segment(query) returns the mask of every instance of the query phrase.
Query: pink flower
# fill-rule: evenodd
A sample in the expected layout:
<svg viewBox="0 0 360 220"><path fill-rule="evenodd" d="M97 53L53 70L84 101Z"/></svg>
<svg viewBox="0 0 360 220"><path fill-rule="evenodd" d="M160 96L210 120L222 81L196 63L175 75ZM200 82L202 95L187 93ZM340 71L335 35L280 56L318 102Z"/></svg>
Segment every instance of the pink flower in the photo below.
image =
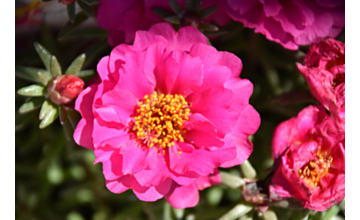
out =
<svg viewBox="0 0 360 220"><path fill-rule="evenodd" d="M276 0L272 1L266 0L227 0L224 7L229 16L235 20L243 23L245 27L255 28L255 32L264 34L267 39L282 44L286 49L297 50L299 45L307 45L322 40L325 36L336 37L345 26L345 0L333 0L329 1L323 0L305 0L301 1L295 0Z"/></svg>
<svg viewBox="0 0 360 220"><path fill-rule="evenodd" d="M322 211L327 209L341 201L345 195L345 131L343 126L337 122L335 118L328 116L323 108L319 106L309 106L301 111L298 116L282 123L275 129L272 145L273 158L276 162L277 169L272 179L273 188L280 197L294 197L303 204L305 208Z"/></svg>
<svg viewBox="0 0 360 220"><path fill-rule="evenodd" d="M76 0L59 0L59 2L66 4L70 4Z"/></svg>
<svg viewBox="0 0 360 220"><path fill-rule="evenodd" d="M316 99L327 109L333 114L343 118L345 113L345 43L329 38L311 46L304 60L304 65L297 64L298 68L304 76L308 83L311 92Z"/></svg>
<svg viewBox="0 0 360 220"><path fill-rule="evenodd" d="M129 43L134 39L136 30L147 30L154 24L164 21L159 15L152 11L151 7L157 7L169 11L169 14L175 14L171 8L168 0L130 0L132 1L124 0L101 0L98 9L97 21L102 28L109 30L109 34L108 41L111 46L115 46L121 43ZM203 21L223 25L230 21L230 19L224 11L220 7L210 16ZM219 0L208 0L204 2L203 8L209 7L218 4ZM176 0L184 10L185 6L186 0Z"/></svg>
<svg viewBox="0 0 360 220"><path fill-rule="evenodd" d="M66 104L70 102L75 99L78 95L78 94L84 90L85 82L80 78L74 75L59 75L51 79L47 88L48 93L50 100L54 103L58 105Z"/></svg>
<svg viewBox="0 0 360 220"><path fill-rule="evenodd" d="M226 52L219 52L213 47L208 45L206 37L194 27L183 27L177 33L169 23L160 23L151 27L149 31L137 31L133 45L121 44L114 48L110 55L102 58L97 67L100 79L82 92L76 101L75 107L83 117L79 123L74 134L74 139L78 144L94 151L96 156L96 163L102 162L107 187L111 192L118 193L131 189L141 201L154 201L164 197L175 209L195 206L199 199L198 189L202 189L221 182L217 167L230 167L241 163L248 158L252 151L252 145L247 136L254 134L260 123L260 116L248 102L254 88L249 80L238 78L242 68L241 60L233 54Z"/></svg>

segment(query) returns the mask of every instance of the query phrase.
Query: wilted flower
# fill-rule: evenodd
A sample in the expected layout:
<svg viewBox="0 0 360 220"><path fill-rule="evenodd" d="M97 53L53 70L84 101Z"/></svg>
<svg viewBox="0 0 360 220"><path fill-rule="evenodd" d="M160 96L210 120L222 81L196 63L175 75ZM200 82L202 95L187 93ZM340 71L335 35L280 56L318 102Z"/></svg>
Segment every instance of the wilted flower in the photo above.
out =
<svg viewBox="0 0 360 220"><path fill-rule="evenodd" d="M165 21L151 9L156 8L161 9L167 12L169 16L174 13L168 0L134 0L130 1L126 0L101 0L98 9L97 21L102 28L109 30L109 34L108 41L111 46L115 46L121 43L129 43L134 39L136 30L147 30L154 24ZM219 7L215 12L203 20L207 22L214 23L219 25L223 25L230 21L229 16ZM201 19L196 13L192 12L186 13L188 12L183 11L181 17L185 18L181 22L182 25L197 26ZM208 0L203 2L203 8L205 8L219 4L220 0ZM186 0L175 0L181 8L180 10L184 9L185 7Z"/></svg>
<svg viewBox="0 0 360 220"><path fill-rule="evenodd" d="M75 141L80 145L93 150L96 156L96 163L102 162L107 189L115 193L121 193L131 188L138 198L145 201L154 201L164 197L175 209L195 206L199 199L198 189L202 189L221 182L217 167L228 167L240 164L247 159L252 151L252 144L248 138L259 128L260 116L248 102L253 88L250 81L238 78L242 68L241 60L231 53L218 51L208 44L206 37L194 27L183 27L177 33L169 23L160 23L151 27L149 31L137 31L133 46L122 44L114 48L110 55L102 58L97 67L100 79L82 92L77 98L75 107L83 117L79 123L74 134Z"/></svg>
<svg viewBox="0 0 360 220"><path fill-rule="evenodd" d="M66 104L70 102L75 98L76 98L79 93L84 90L85 83L82 79L76 76L72 75L58 75L49 81L49 84L47 88L48 93L50 100L54 103L58 105Z"/></svg>
<svg viewBox="0 0 360 220"><path fill-rule="evenodd" d="M297 66L307 81L311 92L316 99L327 109L333 114L344 117L345 111L345 43L329 38L322 41L311 46L304 60L304 65L297 64Z"/></svg>
<svg viewBox="0 0 360 220"><path fill-rule="evenodd" d="M224 7L229 16L235 20L243 23L245 27L255 28L255 32L264 34L269 40L282 44L285 48L294 50L298 49L298 45L307 45L322 40L325 36L336 37L345 26L345 0L333 1L328 1L320 0L314 1L310 0L298 1L291 0L285 1L268 1L254 0L250 1L246 0L227 0L227 2L224 1Z"/></svg>
<svg viewBox="0 0 360 220"><path fill-rule="evenodd" d="M298 116L282 123L275 129L272 145L272 151L276 166L276 171L272 179L273 188L280 197L293 197L300 201L306 208L321 211L325 210L338 203L344 198L345 192L345 133L344 128L341 123L339 124L335 118L328 116L323 108L319 106L309 106L301 111Z"/></svg>

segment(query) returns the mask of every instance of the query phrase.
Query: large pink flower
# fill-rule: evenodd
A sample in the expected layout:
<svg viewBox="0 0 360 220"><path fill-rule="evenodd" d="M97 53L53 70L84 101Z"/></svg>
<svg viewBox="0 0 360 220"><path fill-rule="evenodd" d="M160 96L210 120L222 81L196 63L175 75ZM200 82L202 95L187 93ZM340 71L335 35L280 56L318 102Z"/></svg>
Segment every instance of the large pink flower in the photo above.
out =
<svg viewBox="0 0 360 220"><path fill-rule="evenodd" d="M155 7L169 11L169 14L175 14L171 8L168 0L115 0L101 0L98 9L97 21L102 28L109 30L109 35L108 40L110 45L115 46L121 43L129 43L134 39L136 30L147 30L154 24L164 21L160 16L153 12L151 8ZM213 14L204 20L206 22L215 23L219 25L223 25L230 21L230 17L219 7ZM217 4L222 1L216 0L208 0L203 2L203 8L209 7ZM176 0L183 10L185 7L186 0Z"/></svg>
<svg viewBox="0 0 360 220"><path fill-rule="evenodd" d="M282 44L285 48L294 50L298 49L298 45L307 45L322 40L325 36L336 37L345 26L345 0L286 0L228 0L224 5L226 11L234 20L242 22L245 27L255 28L255 32L264 34L269 40Z"/></svg>
<svg viewBox="0 0 360 220"><path fill-rule="evenodd" d="M304 76L308 83L311 92L318 101L335 116L339 116L344 122L345 112L345 43L329 38L315 44L310 47L304 60L304 65L297 64L298 68Z"/></svg>
<svg viewBox="0 0 360 220"><path fill-rule="evenodd" d="M145 201L153 201L165 197L172 206L179 208L195 206L199 199L198 189L203 189L221 181L217 168L238 165L248 158L252 151L252 145L247 136L254 134L260 123L260 116L248 102L253 89L251 81L238 78L242 68L241 60L233 54L226 52L219 52L213 47L208 45L206 37L194 27L183 27L177 33L168 23L160 23L151 27L149 31L137 31L133 45L122 44L114 48L110 55L102 58L97 67L100 79L82 92L76 100L76 108L83 117L79 123L74 134L74 138L78 144L94 151L96 156L96 163L102 162L107 189L115 193L121 193L130 188L138 198Z"/></svg>
<svg viewBox="0 0 360 220"><path fill-rule="evenodd" d="M292 196L302 202L305 208L322 211L327 209L341 201L345 195L345 134L344 127L334 118L327 115L324 108L317 106L309 106L301 111L298 116L282 123L275 129L272 145L273 157L276 162L277 169L272 179L273 186L276 193L281 197L288 197Z"/></svg>

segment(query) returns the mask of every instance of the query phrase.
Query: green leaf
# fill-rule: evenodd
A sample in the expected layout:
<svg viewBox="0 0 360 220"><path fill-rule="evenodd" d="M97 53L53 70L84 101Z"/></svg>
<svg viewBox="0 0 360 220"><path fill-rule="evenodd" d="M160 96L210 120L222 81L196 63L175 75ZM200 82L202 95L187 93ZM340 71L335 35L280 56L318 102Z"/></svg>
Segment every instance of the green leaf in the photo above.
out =
<svg viewBox="0 0 360 220"><path fill-rule="evenodd" d="M42 129L46 127L52 123L58 116L58 114L59 112L57 108L54 108L52 109L46 114L44 118L41 122L39 126L40 129Z"/></svg>
<svg viewBox="0 0 360 220"><path fill-rule="evenodd" d="M15 66L15 76L22 79L33 82L37 83L41 83L36 73L40 71L45 73L49 75L51 74L47 71L48 70L37 68L20 66Z"/></svg>
<svg viewBox="0 0 360 220"><path fill-rule="evenodd" d="M268 210L264 212L263 215L264 220L278 220L278 219L275 212L271 210Z"/></svg>
<svg viewBox="0 0 360 220"><path fill-rule="evenodd" d="M51 57L50 66L50 71L52 76L55 77L55 76L60 75L62 74L60 65L56 57L54 56Z"/></svg>
<svg viewBox="0 0 360 220"><path fill-rule="evenodd" d="M201 11L200 15L199 15L201 19L203 19L209 16L215 12L218 7L218 5L216 5L208 7Z"/></svg>
<svg viewBox="0 0 360 220"><path fill-rule="evenodd" d="M84 70L79 72L78 72L77 76L83 79L89 79L93 77L95 75L96 71L94 70Z"/></svg>
<svg viewBox="0 0 360 220"><path fill-rule="evenodd" d="M223 171L220 171L220 172L222 183L232 188L237 188L243 185L244 183L243 179L241 179L241 178L228 173Z"/></svg>
<svg viewBox="0 0 360 220"><path fill-rule="evenodd" d="M247 160L245 160L240 166L240 168L244 177L249 179L253 179L256 178L256 174L257 175L255 170L252 166L251 163Z"/></svg>
<svg viewBox="0 0 360 220"><path fill-rule="evenodd" d="M207 199L210 205L216 207L220 202L222 198L224 190L221 187L217 186L213 186L208 190L206 195L207 197Z"/></svg>
<svg viewBox="0 0 360 220"><path fill-rule="evenodd" d="M180 19L177 15L174 15L164 18L164 20L172 24L175 24L180 25Z"/></svg>
<svg viewBox="0 0 360 220"><path fill-rule="evenodd" d="M164 203L163 214L163 219L169 220L173 220L171 213L171 207L169 203L167 202Z"/></svg>
<svg viewBox="0 0 360 220"><path fill-rule="evenodd" d="M183 10L179 4L178 4L176 0L168 0L171 7L176 14L180 14Z"/></svg>
<svg viewBox="0 0 360 220"><path fill-rule="evenodd" d="M35 84L30 86L24 87L18 90L17 92L19 95L28 96L44 96L42 95L46 94L46 89L45 87L41 85Z"/></svg>
<svg viewBox="0 0 360 220"><path fill-rule="evenodd" d="M202 22L204 23L201 23L199 29L205 31L210 31L215 32L213 31L218 31L219 29L217 26L212 24L206 23Z"/></svg>
<svg viewBox="0 0 360 220"><path fill-rule="evenodd" d="M173 14L166 10L160 8L154 7L152 7L151 10L158 15L163 18L165 18L173 15Z"/></svg>
<svg viewBox="0 0 360 220"><path fill-rule="evenodd" d="M44 73L39 71L40 72L37 72L38 77L41 82L44 86L47 86L48 82L51 80L51 77L50 77Z"/></svg>
<svg viewBox="0 0 360 220"><path fill-rule="evenodd" d="M79 0L77 2L82 10L90 17L94 16L93 15L91 6L90 6Z"/></svg>
<svg viewBox="0 0 360 220"><path fill-rule="evenodd" d="M47 70L50 71L50 61L52 54L39 43L38 42L34 42L34 46L37 52L44 64Z"/></svg>
<svg viewBox="0 0 360 220"><path fill-rule="evenodd" d="M83 64L86 58L86 55L83 53L74 60L65 72L65 75L69 75L69 74L77 76L82 67Z"/></svg>
<svg viewBox="0 0 360 220"><path fill-rule="evenodd" d="M31 98L22 105L21 105L19 109L19 113L21 113L21 114L29 112L39 107L43 103L44 99L45 98L39 97L33 97L35 98Z"/></svg>
<svg viewBox="0 0 360 220"><path fill-rule="evenodd" d="M42 106L39 114L39 118L40 120L44 119L44 118L52 109L56 108L56 106L48 100L45 100Z"/></svg>
<svg viewBox="0 0 360 220"><path fill-rule="evenodd" d="M67 10L69 17L70 22L71 22L73 23L75 19L75 2L71 2L73 3L67 5Z"/></svg>
<svg viewBox="0 0 360 220"><path fill-rule="evenodd" d="M60 115L59 113L60 117L59 117L60 119L60 123L63 125L67 119L67 112L64 106L60 106L59 109Z"/></svg>
<svg viewBox="0 0 360 220"><path fill-rule="evenodd" d="M321 219L324 220L329 220L336 215L337 215L340 210L341 209L337 206L336 205L332 206L328 211L327 209L325 216Z"/></svg>
<svg viewBox="0 0 360 220"><path fill-rule="evenodd" d="M219 220L231 220L236 219L246 214L252 210L253 208L252 206L245 204L243 204L241 203L237 205L232 209L221 217Z"/></svg>
<svg viewBox="0 0 360 220"><path fill-rule="evenodd" d="M82 0L83 2L89 5L95 5L99 3L97 0Z"/></svg>
<svg viewBox="0 0 360 220"><path fill-rule="evenodd" d="M88 17L85 12L82 11L77 14L76 14L74 22L68 21L65 25L60 32L58 36L58 40L60 41L64 39L73 29L88 18Z"/></svg>
<svg viewBox="0 0 360 220"><path fill-rule="evenodd" d="M74 129L75 129L77 125L80 120L80 115L77 111L73 110L69 110L68 108L67 113L67 117L69 120Z"/></svg>
<svg viewBox="0 0 360 220"><path fill-rule="evenodd" d="M179 220L183 218L185 211L185 209L180 209L172 208L174 214L177 220Z"/></svg>

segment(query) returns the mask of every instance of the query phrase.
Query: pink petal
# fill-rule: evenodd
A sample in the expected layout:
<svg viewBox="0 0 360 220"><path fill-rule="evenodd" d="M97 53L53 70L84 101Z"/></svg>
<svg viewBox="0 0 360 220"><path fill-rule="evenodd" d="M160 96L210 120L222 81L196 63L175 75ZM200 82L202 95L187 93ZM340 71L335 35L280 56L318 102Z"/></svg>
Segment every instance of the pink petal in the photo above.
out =
<svg viewBox="0 0 360 220"><path fill-rule="evenodd" d="M163 198L163 196L165 196L158 192L154 186L150 187L145 191L143 192L139 192L134 189L133 190L134 193L140 200L150 202L155 201L159 199Z"/></svg>
<svg viewBox="0 0 360 220"><path fill-rule="evenodd" d="M179 151L173 146L169 151L169 157L170 169L177 173L184 173L190 171L195 172L202 176L205 176L213 173L214 169L219 166L226 161L233 159L236 155L236 149L234 148L222 149L211 151L201 149L197 149L191 152L181 151L181 149L185 147L185 143L180 142L175 144L179 146ZM196 163L193 162L196 161Z"/></svg>
<svg viewBox="0 0 360 220"><path fill-rule="evenodd" d="M148 163L146 159L150 149L146 148L137 146L137 145L136 141L132 140L127 142L125 143L127 144L122 145L120 149L120 153L123 157L122 172L125 174L134 174L144 169Z"/></svg>
<svg viewBox="0 0 360 220"><path fill-rule="evenodd" d="M132 92L131 92L127 90L112 90L108 92L107 92L102 96L102 100L103 108L109 109L110 112L111 110L113 115L112 118L113 118L115 122L121 123L126 126L127 125L130 118L134 114L134 110L138 103L138 98L135 97ZM101 118L104 120L101 113L98 112L102 108L97 108L96 110ZM105 120L108 121L112 121L110 120Z"/></svg>
<svg viewBox="0 0 360 220"><path fill-rule="evenodd" d="M166 53L166 55L164 54L166 56L159 58L161 59L156 62L158 63L155 67L154 71L154 75L156 80L156 87L161 93L166 94L170 94L170 92L179 74L179 61L174 57L174 53L172 52L170 53Z"/></svg>
<svg viewBox="0 0 360 220"><path fill-rule="evenodd" d="M227 0L228 3L232 9L237 11L241 14L245 13L253 7L254 7L258 0L249 0L245 1L231 0Z"/></svg>
<svg viewBox="0 0 360 220"><path fill-rule="evenodd" d="M208 176L202 176L196 179L195 184L197 189L198 189L202 190L213 185L216 185L221 183L221 177L218 170L216 169L214 173Z"/></svg>
<svg viewBox="0 0 360 220"><path fill-rule="evenodd" d="M232 129L236 122L239 113L234 110L229 108L230 104L231 105L233 94L231 91L221 87L216 87L202 91L199 95L194 93L186 100L193 104L190 109L192 113L200 113L205 117L218 128L219 135L230 133Z"/></svg>
<svg viewBox="0 0 360 220"><path fill-rule="evenodd" d="M231 90L233 93L233 101L231 107L233 109L241 111L242 110L249 105L249 101L251 94L252 96L253 89L253 85L250 81L246 79L235 78L230 80L229 80L225 83L224 87Z"/></svg>
<svg viewBox="0 0 360 220"><path fill-rule="evenodd" d="M93 141L92 136L93 124L92 120L90 120L86 121L83 117L79 122L74 132L73 137L76 143L79 145L91 150L94 150Z"/></svg>
<svg viewBox="0 0 360 220"><path fill-rule="evenodd" d="M119 193L117 194L124 192L129 189L129 188L123 185L121 181L121 178L117 179L119 180L114 180L112 181L106 180L106 186L109 190L110 191L114 193Z"/></svg>
<svg viewBox="0 0 360 220"><path fill-rule="evenodd" d="M123 130L123 125L121 128L120 126L112 128L113 127L108 127L108 122L107 124L99 120L94 120L93 133L93 142L95 147L109 145L115 148L117 148L129 140L128 133Z"/></svg>
<svg viewBox="0 0 360 220"><path fill-rule="evenodd" d="M126 63L123 70L120 74L120 82L116 85L115 89L120 90L127 90L131 91L136 98L143 98L147 94L152 94L154 90L154 85L151 84L145 75L142 68L144 60L144 53L136 52L130 52L125 54L126 59Z"/></svg>
<svg viewBox="0 0 360 220"><path fill-rule="evenodd" d="M103 173L106 180L115 180L119 178L124 175L122 171L122 164L123 158L121 154L119 154L119 150L109 147L101 147L103 148L99 148L94 151L96 158L94 163L97 163L102 162L103 166Z"/></svg>
<svg viewBox="0 0 360 220"><path fill-rule="evenodd" d="M192 184L188 186L181 186L173 182L170 192L165 196L165 198L174 208L181 209L196 206L199 201L199 194L195 184Z"/></svg>
<svg viewBox="0 0 360 220"><path fill-rule="evenodd" d="M266 17L274 16L277 15L282 8L281 4L277 1L279 0L260 0L260 2L265 6L263 6Z"/></svg>
<svg viewBox="0 0 360 220"><path fill-rule="evenodd" d="M179 72L171 90L172 95L173 94L177 94L182 95L185 97L195 90L201 85L203 76L203 66L199 58L193 58L190 56L185 52L181 52L179 53L175 54L179 56L179 60L178 62L182 65L179 65L178 70Z"/></svg>

